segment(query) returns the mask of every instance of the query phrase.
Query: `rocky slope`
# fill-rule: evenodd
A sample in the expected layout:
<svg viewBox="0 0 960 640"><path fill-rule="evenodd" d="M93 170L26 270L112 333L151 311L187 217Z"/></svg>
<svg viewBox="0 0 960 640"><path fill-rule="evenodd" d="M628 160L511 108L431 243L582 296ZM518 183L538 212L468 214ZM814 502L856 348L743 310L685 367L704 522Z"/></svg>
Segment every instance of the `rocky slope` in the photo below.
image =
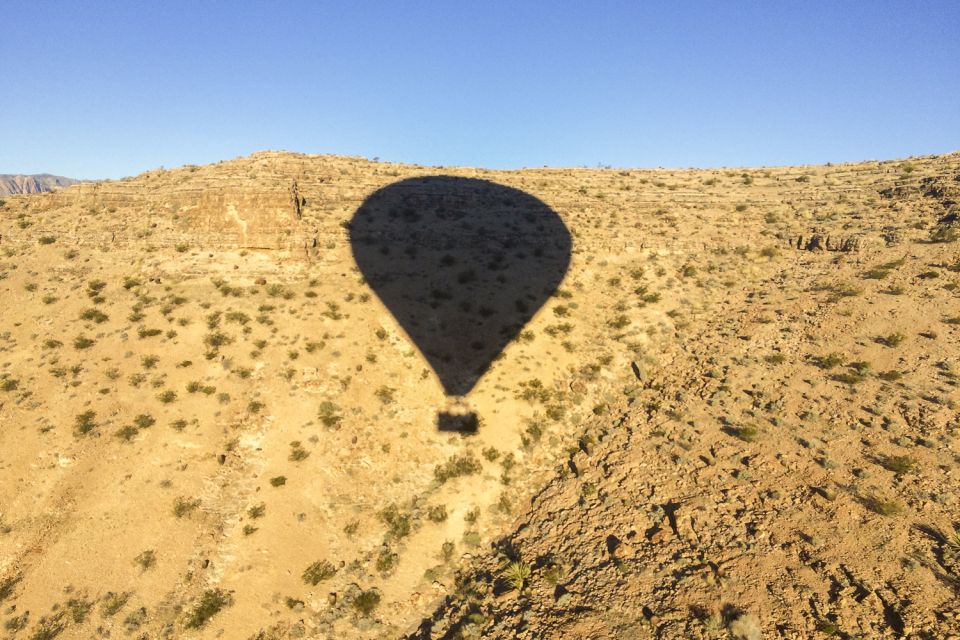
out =
<svg viewBox="0 0 960 640"><path fill-rule="evenodd" d="M22 175L0 174L0 195L25 194L48 192L54 189L64 187L78 182L77 180L48 174Z"/></svg>
<svg viewBox="0 0 960 640"><path fill-rule="evenodd" d="M359 159L266 152L214 165L153 172L120 181L80 184L48 194L8 197L0 211L0 293L5 301L0 334L0 616L10 637L361 638L730 638L950 638L960 627L960 508L957 385L960 367L959 155L846 165L739 170L529 170L510 172L379 164ZM472 202L515 216L520 191L558 214L572 238L570 263L562 283L470 391L467 401L480 418L476 432L438 432L436 418L450 403L423 357L355 264L350 242L353 217L376 191L400 183L414 185L411 203L431 201L438 216ZM460 189L433 194L439 175L500 185L479 199ZM435 308L484 302L426 288L420 292ZM381 213L412 220L427 212L412 204Z"/></svg>

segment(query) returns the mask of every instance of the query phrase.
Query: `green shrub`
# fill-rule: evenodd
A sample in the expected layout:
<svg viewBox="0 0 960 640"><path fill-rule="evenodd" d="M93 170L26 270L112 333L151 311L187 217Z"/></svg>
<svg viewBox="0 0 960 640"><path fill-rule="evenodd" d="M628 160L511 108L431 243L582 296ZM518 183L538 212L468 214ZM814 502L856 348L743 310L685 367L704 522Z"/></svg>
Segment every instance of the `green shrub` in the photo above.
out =
<svg viewBox="0 0 960 640"><path fill-rule="evenodd" d="M886 456L880 460L880 464L886 469L900 475L914 471L917 467L917 461L909 456Z"/></svg>
<svg viewBox="0 0 960 640"><path fill-rule="evenodd" d="M105 313L95 308L90 308L81 313L81 319L94 322L99 324L104 322L109 319L109 316Z"/></svg>
<svg viewBox="0 0 960 640"><path fill-rule="evenodd" d="M208 589L202 595L199 601L193 609L188 615L185 621L185 627L193 629L198 629L204 626L210 619L224 608L232 604L232 596L227 592L220 589Z"/></svg>
<svg viewBox="0 0 960 640"><path fill-rule="evenodd" d="M314 586L318 585L322 581L332 578L337 572L336 568L327 560L319 560L308 566L303 572L302 577L304 583Z"/></svg>
<svg viewBox="0 0 960 640"><path fill-rule="evenodd" d="M872 511L880 515L887 516L892 516L904 512L904 505L894 498L878 495L871 495L864 498L864 504Z"/></svg>
<svg viewBox="0 0 960 640"><path fill-rule="evenodd" d="M174 502L173 514L178 518L182 518L189 515L200 506L201 502L199 499L191 499L183 497L177 497Z"/></svg>
<svg viewBox="0 0 960 640"><path fill-rule="evenodd" d="M392 504L377 514L387 527L387 537L395 540L399 540L409 535L412 529L411 524L411 518L410 514L401 512L397 506Z"/></svg>
<svg viewBox="0 0 960 640"><path fill-rule="evenodd" d="M877 336L874 341L882 345L892 348L899 346L907 337L901 333L895 333L885 336Z"/></svg>
<svg viewBox="0 0 960 640"><path fill-rule="evenodd" d="M455 455L445 462L435 467L434 472L435 478L441 483L457 477L475 474L481 471L482 467L479 461L469 454Z"/></svg>
<svg viewBox="0 0 960 640"><path fill-rule="evenodd" d="M74 433L77 435L87 435L97 427L95 420L96 414L93 410L89 410L77 415L75 418Z"/></svg>
<svg viewBox="0 0 960 640"><path fill-rule="evenodd" d="M750 425L744 425L731 430L733 435L744 442L754 442L757 438L759 434L759 431L756 426Z"/></svg>
<svg viewBox="0 0 960 640"><path fill-rule="evenodd" d="M319 418L323 425L329 428L333 428L339 426L343 418L339 414L339 407L331 401L327 400L322 402L321 402L318 413Z"/></svg>
<svg viewBox="0 0 960 640"><path fill-rule="evenodd" d="M385 386L381 386L375 391L375 395L383 405L387 405L393 403L395 400L396 389Z"/></svg>
<svg viewBox="0 0 960 640"><path fill-rule="evenodd" d="M381 595L376 589L372 588L362 592L355 597L352 603L352 607L361 615L365 617L370 616L379 605L381 600Z"/></svg>

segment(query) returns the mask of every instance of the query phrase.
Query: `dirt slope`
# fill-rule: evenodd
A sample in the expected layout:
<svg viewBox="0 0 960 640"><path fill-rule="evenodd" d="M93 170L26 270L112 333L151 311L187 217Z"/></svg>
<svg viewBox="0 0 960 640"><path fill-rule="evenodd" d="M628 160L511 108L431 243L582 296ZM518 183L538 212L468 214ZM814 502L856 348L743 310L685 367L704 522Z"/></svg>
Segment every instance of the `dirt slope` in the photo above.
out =
<svg viewBox="0 0 960 640"><path fill-rule="evenodd" d="M746 170L530 170L507 172L378 164L358 159L265 152L246 158L5 199L0 218L0 616L9 637L360 638L432 637L665 638L947 637L960 633L957 464L960 244L956 243L960 155L852 165ZM418 350L354 265L349 221L373 192L406 179L440 175L488 181L528 194L559 214L572 238L572 259L562 283L467 396L481 421L475 435L437 431L435 418L450 402ZM503 575L512 560L523 578L519 591Z"/></svg>

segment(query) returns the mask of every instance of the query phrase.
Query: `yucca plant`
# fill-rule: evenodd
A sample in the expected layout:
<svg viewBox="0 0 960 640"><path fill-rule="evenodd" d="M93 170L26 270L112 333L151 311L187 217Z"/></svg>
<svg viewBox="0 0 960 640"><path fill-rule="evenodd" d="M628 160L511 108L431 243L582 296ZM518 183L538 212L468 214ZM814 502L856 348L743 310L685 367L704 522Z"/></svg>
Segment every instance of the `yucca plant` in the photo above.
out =
<svg viewBox="0 0 960 640"><path fill-rule="evenodd" d="M501 575L507 583L518 591L522 591L526 583L530 576L531 572L530 566L524 562L519 560L510 563L501 571Z"/></svg>
<svg viewBox="0 0 960 640"><path fill-rule="evenodd" d="M947 536L947 541L949 546L956 554L960 555L960 529L953 531L951 536Z"/></svg>

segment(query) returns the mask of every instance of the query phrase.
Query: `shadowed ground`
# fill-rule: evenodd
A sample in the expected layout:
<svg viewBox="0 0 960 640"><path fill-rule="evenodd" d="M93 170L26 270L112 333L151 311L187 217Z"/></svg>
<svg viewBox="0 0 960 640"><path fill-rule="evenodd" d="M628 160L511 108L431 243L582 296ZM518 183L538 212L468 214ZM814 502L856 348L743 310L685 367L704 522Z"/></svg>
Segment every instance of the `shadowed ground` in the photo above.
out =
<svg viewBox="0 0 960 640"><path fill-rule="evenodd" d="M560 217L540 200L521 191L484 180L444 176L406 179L378 190L363 202L350 223L350 242L355 260L367 281L427 359L448 395L463 397L560 284L569 266L572 238Z"/></svg>

